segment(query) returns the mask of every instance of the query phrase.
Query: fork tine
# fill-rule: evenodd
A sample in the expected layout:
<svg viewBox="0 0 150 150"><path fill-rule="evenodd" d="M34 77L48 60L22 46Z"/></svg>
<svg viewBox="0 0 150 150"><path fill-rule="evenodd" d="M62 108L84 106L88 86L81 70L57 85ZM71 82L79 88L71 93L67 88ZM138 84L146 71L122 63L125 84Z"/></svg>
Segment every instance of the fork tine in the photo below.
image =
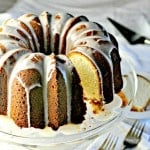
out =
<svg viewBox="0 0 150 150"><path fill-rule="evenodd" d="M112 142L110 149L115 149L116 146L119 138L117 136L115 140L113 141L115 142Z"/></svg>
<svg viewBox="0 0 150 150"><path fill-rule="evenodd" d="M109 134L106 138L103 143L100 147L99 150L100 150L104 149L109 141L109 139L111 135L110 132Z"/></svg>
<svg viewBox="0 0 150 150"><path fill-rule="evenodd" d="M141 123L141 122L136 120L132 126L129 132L129 135L133 135L139 137L139 139L142 135L145 125L146 124Z"/></svg>
<svg viewBox="0 0 150 150"><path fill-rule="evenodd" d="M105 149L106 149L110 148L111 150L111 146L112 147L114 142L112 136L112 134L109 139L109 141L106 146Z"/></svg>
<svg viewBox="0 0 150 150"><path fill-rule="evenodd" d="M135 127L135 131L133 133L134 136L138 137L138 133L141 132L141 127L142 123L141 125L140 121L138 121Z"/></svg>
<svg viewBox="0 0 150 150"><path fill-rule="evenodd" d="M137 135L137 137L141 138L143 132L145 127L145 124L142 123L138 131L139 131Z"/></svg>
<svg viewBox="0 0 150 150"><path fill-rule="evenodd" d="M111 149L111 150L115 149L116 146L118 141L118 137L114 138L116 139L114 140L112 135L110 133L106 138L103 143L98 150L107 150Z"/></svg>
<svg viewBox="0 0 150 150"><path fill-rule="evenodd" d="M128 133L128 135L133 135L135 132L137 124L138 123L137 120L136 120L130 129Z"/></svg>
<svg viewBox="0 0 150 150"><path fill-rule="evenodd" d="M138 134L139 128L141 124L140 125L140 121L135 120L137 121L135 121L134 130L132 130L132 134L135 136L139 135Z"/></svg>

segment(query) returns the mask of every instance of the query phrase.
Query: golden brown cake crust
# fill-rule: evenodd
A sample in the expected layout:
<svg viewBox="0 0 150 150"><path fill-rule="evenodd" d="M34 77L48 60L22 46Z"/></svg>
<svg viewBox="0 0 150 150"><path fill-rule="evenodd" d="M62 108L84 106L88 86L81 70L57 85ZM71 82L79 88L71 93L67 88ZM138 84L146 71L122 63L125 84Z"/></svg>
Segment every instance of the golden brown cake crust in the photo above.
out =
<svg viewBox="0 0 150 150"><path fill-rule="evenodd" d="M40 73L37 70L33 69L26 69L28 70L23 70L18 73L18 78L14 79L12 86L11 97L11 117L14 119L15 123L21 127L27 127L31 126L36 128L37 127L44 128L45 126L44 116L43 93L42 87L38 87L36 86L30 90L29 89L30 86L33 86L38 83L42 86ZM22 81L25 85L25 87L23 87L22 83L21 83ZM27 94L27 89L29 90ZM21 82L19 81L20 79L21 81Z"/></svg>
<svg viewBox="0 0 150 150"><path fill-rule="evenodd" d="M53 73L52 77L48 83L48 104L49 120L49 126L56 130L60 126L66 123L67 123L67 102L66 89L64 81L60 72L56 69Z"/></svg>
<svg viewBox="0 0 150 150"><path fill-rule="evenodd" d="M20 26L25 30L28 32L31 37L34 47L36 50L36 46L34 38L31 31L27 25L21 21L17 20L20 22Z"/></svg>
<svg viewBox="0 0 150 150"><path fill-rule="evenodd" d="M0 43L0 52L1 50L3 54L4 53L7 51L4 45Z"/></svg>
<svg viewBox="0 0 150 150"><path fill-rule="evenodd" d="M7 114L7 75L4 69L2 68L0 68L0 114L5 115ZM2 85L4 86L1 86Z"/></svg>
<svg viewBox="0 0 150 150"><path fill-rule="evenodd" d="M43 94L43 89L40 87L37 87L33 88L30 92L30 96L29 94L30 100L30 112L31 126L37 128L44 128L45 126L44 113L44 109Z"/></svg>
<svg viewBox="0 0 150 150"><path fill-rule="evenodd" d="M15 122L18 126L23 127L28 127L28 123L27 110L27 100L26 102L27 96L25 90L22 86L20 82L19 82L16 78L13 82L11 89L12 87L11 100L11 109L10 116Z"/></svg>
<svg viewBox="0 0 150 150"><path fill-rule="evenodd" d="M39 46L39 48L41 52L43 52L43 48L44 46L43 42L44 44L43 33L42 27L38 18L37 17L29 23L31 24L31 25L33 29L37 36L40 48Z"/></svg>

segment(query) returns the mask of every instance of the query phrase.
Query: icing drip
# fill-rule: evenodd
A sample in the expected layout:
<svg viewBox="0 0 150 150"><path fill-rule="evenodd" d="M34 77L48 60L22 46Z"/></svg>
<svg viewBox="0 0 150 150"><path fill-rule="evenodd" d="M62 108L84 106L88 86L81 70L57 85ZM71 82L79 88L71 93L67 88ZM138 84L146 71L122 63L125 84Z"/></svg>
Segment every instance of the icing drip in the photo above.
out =
<svg viewBox="0 0 150 150"><path fill-rule="evenodd" d="M38 16L31 14L33 15L29 14L31 15L26 14L22 16L17 19L19 20L26 24L29 28L30 29L33 36L36 44L36 48L39 53L40 51L40 46L38 40L38 39L34 30L32 26L31 25L31 21L32 21Z"/></svg>
<svg viewBox="0 0 150 150"><path fill-rule="evenodd" d="M18 79L24 88L26 92L27 96L27 100L29 105L29 94L31 89L33 89L35 87L40 87L42 86L38 83L34 84L29 87L26 87L24 83L19 78L18 76L17 78L17 75L20 71L28 69L36 69L41 75L42 81L43 79L43 62L42 60L44 59L44 55L40 53L39 54L35 53L29 53L31 54L26 54L21 57L20 58L17 62L11 73L10 78L8 82L9 86L8 93L8 106L7 110L8 112L8 116L10 116L11 100L11 89L13 81L15 78ZM38 55L42 57L42 59L38 61L35 60L39 58L36 58ZM27 123L29 123L28 126L30 126L30 122ZM28 105L28 109L29 108L31 107ZM33 62L33 58L35 59ZM29 109L27 110L29 111ZM27 113L29 114L29 112ZM29 115L27 116L29 117Z"/></svg>
<svg viewBox="0 0 150 150"><path fill-rule="evenodd" d="M76 24L69 30L69 31L67 35L67 44L68 42L66 50L67 49L69 51L71 46L72 46L74 41L77 39L78 39L78 35L89 29L95 28L93 29L97 30L95 29L99 30L98 29L97 25L92 22L80 22Z"/></svg>
<svg viewBox="0 0 150 150"><path fill-rule="evenodd" d="M30 91L36 87L41 87L41 84L37 83L28 87L29 86L25 86L27 85L22 81L20 77L16 76L16 78L20 83L25 90L27 98L27 113L28 127L31 127L30 113L30 99L29 94L30 96Z"/></svg>
<svg viewBox="0 0 150 150"><path fill-rule="evenodd" d="M6 26L2 26L2 30L1 35L2 37L2 34L8 36L8 38L12 39L15 38L13 39L18 39L19 41L23 41L21 42L25 44L28 49L29 47L28 46L29 44L27 40L22 36L21 36L17 30L14 26L4 25ZM12 33L10 35L7 33Z"/></svg>
<svg viewBox="0 0 150 150"><path fill-rule="evenodd" d="M45 56L44 63L44 72L45 70L44 75L45 73L44 78L44 82L43 80L44 85L43 92L44 104L45 118L45 122L47 126L49 122L48 117L48 96L47 98L48 93L47 88L47 84L51 78L51 74L52 75L54 70L56 66L55 63L55 58L54 60L53 56Z"/></svg>
<svg viewBox="0 0 150 150"><path fill-rule="evenodd" d="M20 39L13 34L0 33L0 41L3 40L9 40L7 41L12 40L14 42L18 42L19 46L16 48L24 47L28 48L29 47L25 44L27 43L24 43L24 41ZM7 50L6 48L6 51L11 50L9 49ZM5 46L5 45L4 44L4 46Z"/></svg>
<svg viewBox="0 0 150 150"><path fill-rule="evenodd" d="M14 30L18 30L18 29L23 32L26 36L29 42L30 42L31 48L31 49L35 49L34 46L31 35L21 26L21 21L16 19L9 19L5 24L7 25L5 26L15 27L16 29ZM23 36L22 38L24 38ZM25 38L25 40L26 40L26 39Z"/></svg>
<svg viewBox="0 0 150 150"><path fill-rule="evenodd" d="M0 56L8 51L11 51L9 50L14 51L20 47L20 48L24 48L26 46L24 45L20 45L22 44L14 40L10 39L11 40L5 39L7 40L0 40ZM6 50L3 50L4 49Z"/></svg>
<svg viewBox="0 0 150 150"><path fill-rule="evenodd" d="M80 39L79 39L74 42L74 46L77 47L87 47L92 48L99 51L99 52L103 54L103 55L107 60L109 63L112 69L112 61L110 59L110 53L112 49L113 46L107 41L104 41L103 38L102 38L98 36L89 36L91 37L87 37ZM102 42L101 43L101 44L98 43Z"/></svg>
<svg viewBox="0 0 150 150"><path fill-rule="evenodd" d="M49 13L44 11L44 12L40 14L39 18L42 26L43 27L43 31L44 45L45 53L48 54L49 53L50 45L50 39L51 37L49 33L50 31L50 24L49 23L51 16Z"/></svg>
<svg viewBox="0 0 150 150"><path fill-rule="evenodd" d="M67 120L69 124L71 121L71 107L72 91L72 77L71 72L73 68L72 64L71 63L67 58L68 57L66 57L62 55L58 55L58 58L62 60L64 60L65 63L61 63L58 59L57 64L57 68L59 69L63 76L65 82L67 95Z"/></svg>
<svg viewBox="0 0 150 150"><path fill-rule="evenodd" d="M63 27L65 23L70 17L70 15L61 13L56 13L56 14L52 16L51 23L50 22L51 29L51 33L50 31L51 35L51 48L53 52L56 51L58 51L59 47L59 38L61 37L59 37L62 31ZM56 44L57 42L57 46Z"/></svg>

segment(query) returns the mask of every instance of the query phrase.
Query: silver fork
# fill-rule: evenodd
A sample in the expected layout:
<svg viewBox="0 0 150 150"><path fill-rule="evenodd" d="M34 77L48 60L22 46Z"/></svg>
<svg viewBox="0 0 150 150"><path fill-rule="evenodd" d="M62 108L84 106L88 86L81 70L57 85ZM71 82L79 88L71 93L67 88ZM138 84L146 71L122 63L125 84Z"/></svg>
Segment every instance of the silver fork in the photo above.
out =
<svg viewBox="0 0 150 150"><path fill-rule="evenodd" d="M129 131L125 138L124 143L124 149L122 150L128 149L126 148L131 148L136 147L141 140L141 137L144 130L145 124L137 120L136 120Z"/></svg>
<svg viewBox="0 0 150 150"><path fill-rule="evenodd" d="M98 150L115 150L116 144L117 146L118 138L119 137L115 137L114 135L111 135L111 132L106 138L101 146L100 146Z"/></svg>

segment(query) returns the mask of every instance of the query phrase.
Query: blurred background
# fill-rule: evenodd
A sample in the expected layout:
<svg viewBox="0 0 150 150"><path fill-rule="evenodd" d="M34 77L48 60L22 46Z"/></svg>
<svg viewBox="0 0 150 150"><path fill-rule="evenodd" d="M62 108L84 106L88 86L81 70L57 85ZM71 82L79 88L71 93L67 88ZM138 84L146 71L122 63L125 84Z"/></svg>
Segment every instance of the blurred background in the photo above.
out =
<svg viewBox="0 0 150 150"><path fill-rule="evenodd" d="M65 0L62 1L58 0L6 0L0 0L0 24L4 19L12 17L17 17L25 13L34 13L38 15L39 14L43 11L48 11L51 13L58 12L67 12L72 14L73 15L84 15L88 17L91 21L95 21L101 23L106 28L115 34L119 34L118 33L107 20L107 17L111 17L133 29L138 32L149 37L150 37L150 0L96 0L75 0L77 1Z"/></svg>
<svg viewBox="0 0 150 150"><path fill-rule="evenodd" d="M109 17L119 22L134 31L140 34L149 38L150 38L150 0L85 0L87 1L81 0L77 0L73 1L69 0L35 0L0 0L0 24L1 24L3 20L10 18L16 18L26 13L33 13L37 15L38 15L43 11L47 11L53 14L53 13L60 12L66 12L71 14L75 16L83 15L88 17L89 20L92 21L100 23L107 30L115 36L120 44L121 49L130 49L130 46L132 49L136 49L135 46L131 46L123 37L113 25L108 21L107 17ZM140 53L140 60L141 58L148 61L149 61L149 55L145 55L148 56L142 58ZM121 46L123 43L123 48ZM147 71L150 72L150 69ZM141 70L141 67L140 69L137 70ZM137 49L136 52L137 54Z"/></svg>

